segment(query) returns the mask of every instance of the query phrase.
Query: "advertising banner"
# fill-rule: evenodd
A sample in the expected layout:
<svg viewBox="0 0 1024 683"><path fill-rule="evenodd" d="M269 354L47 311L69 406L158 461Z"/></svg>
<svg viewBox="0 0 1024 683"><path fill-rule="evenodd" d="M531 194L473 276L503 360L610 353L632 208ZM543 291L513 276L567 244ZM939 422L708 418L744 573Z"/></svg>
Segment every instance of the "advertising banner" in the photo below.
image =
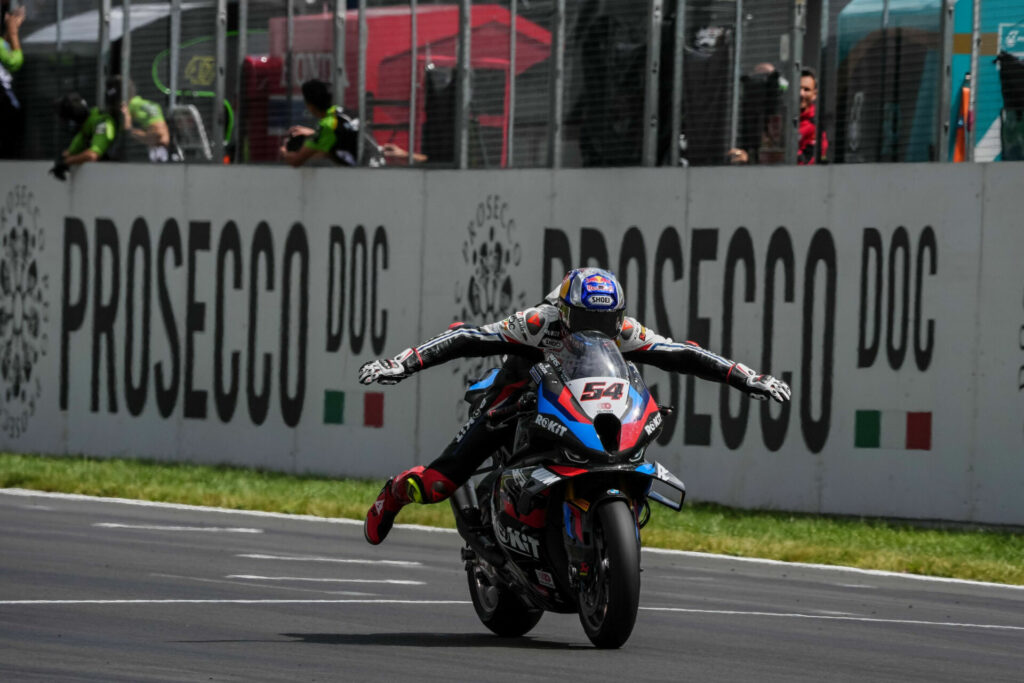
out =
<svg viewBox="0 0 1024 683"><path fill-rule="evenodd" d="M652 331L697 344L791 383L794 399L787 405L757 403L724 386L651 368L642 370L659 403L676 407L648 455L681 473L693 499L769 509L1022 524L1024 473L1024 247L1014 218L1023 172L1010 165L861 165L803 168L444 171L121 165L90 164L64 185L46 176L44 163L0 164L0 391L0 448L7 451L145 457L377 478L436 457L466 419L464 388L501 359L465 358L424 372L397 386L359 386L359 365L421 343L457 322L483 325L538 302L572 266L599 265L615 270L625 286L628 311Z"/></svg>

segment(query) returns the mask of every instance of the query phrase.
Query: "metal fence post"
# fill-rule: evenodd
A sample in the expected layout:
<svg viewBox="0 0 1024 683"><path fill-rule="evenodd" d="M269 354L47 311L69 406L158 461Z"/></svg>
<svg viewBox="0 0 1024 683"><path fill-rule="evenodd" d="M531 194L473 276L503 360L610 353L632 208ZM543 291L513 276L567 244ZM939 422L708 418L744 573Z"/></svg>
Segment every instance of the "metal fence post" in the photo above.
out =
<svg viewBox="0 0 1024 683"><path fill-rule="evenodd" d="M889 77L889 18L890 0L883 0L883 8L881 24L882 47L881 68L881 80L884 89ZM887 138L886 129L887 124L883 97L883 106L882 113L879 117L878 126L879 133L876 154L876 161L886 161L891 160L883 158L885 142Z"/></svg>
<svg viewBox="0 0 1024 683"><path fill-rule="evenodd" d="M64 7L63 0L57 0L56 9L56 50L59 54L63 49L63 35L62 26L64 15Z"/></svg>
<svg viewBox="0 0 1024 683"><path fill-rule="evenodd" d="M416 127L417 98L418 60L418 9L417 0L410 0L410 50L411 54L410 71L409 110L408 133L408 164L411 166L415 165Z"/></svg>
<svg viewBox="0 0 1024 683"><path fill-rule="evenodd" d="M800 86L802 66L803 36L806 28L805 23L806 0L795 0L793 6L790 48L790 84L787 93L787 114L790 120L785 129L785 163L791 165L796 164L798 159L800 112Z"/></svg>
<svg viewBox="0 0 1024 683"><path fill-rule="evenodd" d="M646 58L644 110L643 119L644 124L642 162L642 166L654 166L657 162L657 152L659 117L659 102L661 43L661 32L663 12L663 0L650 0L648 11L648 41Z"/></svg>
<svg viewBox="0 0 1024 683"><path fill-rule="evenodd" d="M358 7L358 89L357 93L358 99L358 114L360 130L366 134L357 135L357 163L362 164L365 158L365 151L366 135L371 134L368 118L366 93L367 79L367 68L368 26L367 11L367 0L359 0Z"/></svg>
<svg viewBox="0 0 1024 683"><path fill-rule="evenodd" d="M120 73L122 78L121 87L121 102L127 102L129 98L127 97L129 86L131 67L131 26L130 22L131 8L131 0L122 0L122 32Z"/></svg>
<svg viewBox="0 0 1024 683"><path fill-rule="evenodd" d="M943 0L941 8L939 57L940 63L938 78L938 108L935 119L933 160L940 162L948 161L948 143L950 127L952 60L954 25L954 16L955 0Z"/></svg>
<svg viewBox="0 0 1024 683"><path fill-rule="evenodd" d="M671 132L669 144L670 148L670 162L672 166L679 166L681 161L680 139L682 132L681 120L682 114L684 76L685 28L685 18L686 0L676 0L676 8L674 46L673 52Z"/></svg>
<svg viewBox="0 0 1024 683"><path fill-rule="evenodd" d="M171 0L170 31L170 53L168 66L169 70L169 105L172 110L177 104L177 95L179 91L179 72L181 33L181 0Z"/></svg>
<svg viewBox="0 0 1024 683"><path fill-rule="evenodd" d="M295 11L294 0L287 0L286 11L286 50L284 66L286 70L285 79L287 89L286 98L286 128L290 128L294 122L292 118L294 106L294 91L295 87L294 76L294 17Z"/></svg>
<svg viewBox="0 0 1024 683"><path fill-rule="evenodd" d="M245 108L243 100L243 81L245 60L248 52L248 0L238 0L238 27L236 47L237 53L235 76L236 76L234 97L235 101L235 144L234 163L239 163L244 160L243 137L243 121L245 114Z"/></svg>
<svg viewBox="0 0 1024 683"><path fill-rule="evenodd" d="M226 128L225 109L226 71L227 6L227 0L217 0L217 10L215 24L215 77L213 127L213 152L215 162L221 163L225 153L225 134Z"/></svg>
<svg viewBox="0 0 1024 683"><path fill-rule="evenodd" d="M967 160L971 162L975 161L976 134L977 120L970 121L976 110L976 103L977 91L981 84L981 80L978 74L978 63L980 51L981 36L980 27L980 0L973 0L972 36L971 43L971 61L970 65L971 83L969 94L968 120L964 125L969 125L966 144Z"/></svg>
<svg viewBox="0 0 1024 683"><path fill-rule="evenodd" d="M551 167L555 169L561 168L563 155L562 150L564 95L564 65L566 0L555 0L555 14L552 38L552 51L550 73L550 103L549 156Z"/></svg>
<svg viewBox="0 0 1024 683"><path fill-rule="evenodd" d="M333 52L334 67L332 76L335 105L344 108L345 104L345 92L348 75L346 71L346 42L347 20L346 8L347 4L345 0L335 0L334 13Z"/></svg>
<svg viewBox="0 0 1024 683"><path fill-rule="evenodd" d="M469 158L469 112L471 96L471 0L460 0L459 7L458 39L456 75L457 80L456 97L454 156L456 168L463 169L468 168Z"/></svg>
<svg viewBox="0 0 1024 683"><path fill-rule="evenodd" d="M517 43L518 0L510 0L509 54L509 64L507 90L508 94L507 113L506 158L506 168L514 167L514 138L516 103Z"/></svg>
<svg viewBox="0 0 1024 683"><path fill-rule="evenodd" d="M736 0L735 21L735 26L733 44L733 55L730 109L729 150L737 147L739 125L740 91L742 68L742 55L744 35L744 12L742 0Z"/></svg>
<svg viewBox="0 0 1024 683"><path fill-rule="evenodd" d="M825 100L825 86L828 82L829 48L829 0L821 0L819 35L820 39L819 62L815 86L817 90L817 100L815 104L815 115L814 119L815 131L815 163L821 162L823 158L823 140L827 140L824 130L825 117L823 113Z"/></svg>
<svg viewBox="0 0 1024 683"><path fill-rule="evenodd" d="M105 105L105 96L106 82L109 76L110 44L111 0L101 0L99 12L97 70L96 101L96 106L103 109Z"/></svg>
<svg viewBox="0 0 1024 683"><path fill-rule="evenodd" d="M119 68L121 77L120 102L127 104L129 102L131 57L131 26L130 22L131 8L131 0L122 0L122 19L121 58ZM122 160L127 147L127 131L122 131L116 143L122 155ZM115 115L121 121L121 115L118 111Z"/></svg>

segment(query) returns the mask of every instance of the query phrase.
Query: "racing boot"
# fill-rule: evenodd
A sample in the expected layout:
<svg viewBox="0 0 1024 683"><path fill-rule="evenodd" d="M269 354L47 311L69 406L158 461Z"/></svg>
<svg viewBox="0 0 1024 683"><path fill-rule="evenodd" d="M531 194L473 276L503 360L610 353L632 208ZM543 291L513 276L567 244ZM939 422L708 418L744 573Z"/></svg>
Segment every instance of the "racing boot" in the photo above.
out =
<svg viewBox="0 0 1024 683"><path fill-rule="evenodd" d="M391 479L385 484L373 505L368 510L364 526L364 535L368 543L374 545L381 544L390 531L396 517L401 508L412 502L424 504L440 502L448 498L457 487L452 481L434 469L417 466Z"/></svg>

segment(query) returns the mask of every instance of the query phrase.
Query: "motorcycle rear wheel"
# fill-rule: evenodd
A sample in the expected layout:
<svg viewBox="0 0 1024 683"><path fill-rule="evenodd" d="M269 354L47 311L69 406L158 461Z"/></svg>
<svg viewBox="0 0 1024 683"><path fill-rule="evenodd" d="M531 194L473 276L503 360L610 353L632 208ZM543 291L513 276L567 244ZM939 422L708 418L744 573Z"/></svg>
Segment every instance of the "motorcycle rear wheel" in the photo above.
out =
<svg viewBox="0 0 1024 683"><path fill-rule="evenodd" d="M598 509L595 527L595 542L597 557L596 575L581 588L579 596L580 621L589 639L598 648L611 649L621 647L628 639L634 627L639 604L640 580L640 549L634 516L624 500L613 500L604 504Z"/></svg>
<svg viewBox="0 0 1024 683"><path fill-rule="evenodd" d="M539 621L543 614L542 610L530 608L509 590L491 583L483 569L474 563L467 566L467 576L472 603L480 621L492 632L503 637L519 637L530 631Z"/></svg>

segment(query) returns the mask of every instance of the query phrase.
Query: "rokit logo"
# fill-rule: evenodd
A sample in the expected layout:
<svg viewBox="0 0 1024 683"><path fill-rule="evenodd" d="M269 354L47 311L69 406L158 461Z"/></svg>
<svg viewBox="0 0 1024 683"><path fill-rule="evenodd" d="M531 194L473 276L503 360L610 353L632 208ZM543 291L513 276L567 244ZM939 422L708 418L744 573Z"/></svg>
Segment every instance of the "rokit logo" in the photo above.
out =
<svg viewBox="0 0 1024 683"><path fill-rule="evenodd" d="M657 431L660 427L662 423L662 416L660 412L655 413L651 420L643 427L647 435L651 435Z"/></svg>
<svg viewBox="0 0 1024 683"><path fill-rule="evenodd" d="M546 417L540 414L537 414L535 420L536 425L560 437L567 431L567 427L552 419Z"/></svg>
<svg viewBox="0 0 1024 683"><path fill-rule="evenodd" d="M493 526L498 540L506 547L510 549L532 557L539 560L539 541L514 529L509 529L502 526L499 520L495 519Z"/></svg>
<svg viewBox="0 0 1024 683"><path fill-rule="evenodd" d="M462 441L481 414L481 410L476 410L471 413L469 420L462 425L457 434L455 440L457 443Z"/></svg>
<svg viewBox="0 0 1024 683"><path fill-rule="evenodd" d="M26 432L30 418L35 414L42 391L40 367L48 346L47 328L49 319L49 275L40 271L40 257L45 246L43 228L39 223L39 209L31 192L22 184L9 192L0 208L0 397L0 430L14 439Z"/></svg>

